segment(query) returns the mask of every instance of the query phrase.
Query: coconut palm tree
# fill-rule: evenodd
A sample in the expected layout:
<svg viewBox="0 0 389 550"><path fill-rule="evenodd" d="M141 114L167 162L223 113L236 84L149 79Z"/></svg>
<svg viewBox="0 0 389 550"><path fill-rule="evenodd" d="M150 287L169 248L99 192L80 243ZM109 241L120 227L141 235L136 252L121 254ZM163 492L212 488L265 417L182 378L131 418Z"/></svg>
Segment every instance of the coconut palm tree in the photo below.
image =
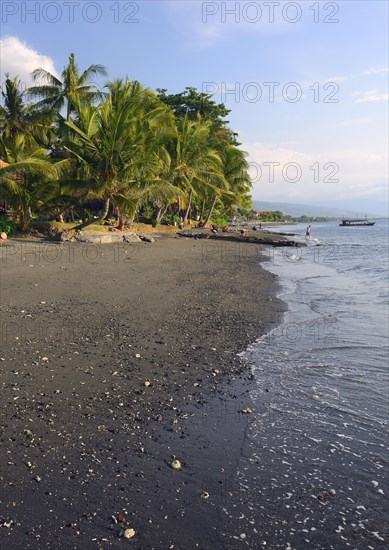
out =
<svg viewBox="0 0 389 550"><path fill-rule="evenodd" d="M132 216L142 201L151 200L164 194L169 197L180 192L171 185L163 185L156 176L158 169L158 159L153 147L154 128L166 118L166 108L150 90L141 86L139 82L126 80L118 80L108 84L108 95L105 101L96 107L78 105L78 114L77 121L66 121L67 125L71 131L71 138L64 146L71 156L68 162L69 173L76 177L73 182L68 180L65 186L74 188L85 196L104 199L104 206L97 220L92 218L75 229L82 229L88 225L102 220L107 216L111 204L120 209L120 213Z"/></svg>
<svg viewBox="0 0 389 550"><path fill-rule="evenodd" d="M172 139L167 143L166 147L168 154L166 165L168 169L164 177L168 181L185 192L186 198L184 205L184 222L186 223L189 216L194 196L201 194L205 190L223 188L226 184L221 168L222 164L220 155L212 148L211 139L211 123L200 118L194 121L186 117L176 119L176 130Z"/></svg>
<svg viewBox="0 0 389 550"><path fill-rule="evenodd" d="M65 119L69 122L71 113L74 112L80 102L85 103L92 103L101 96L95 84L92 83L93 78L97 76L106 76L106 70L104 66L93 64L81 73L75 61L74 55L72 52L69 57L69 62L62 72L62 81L51 73L42 68L35 69L32 74L34 80L36 84L27 90L28 97L33 98L41 98L36 105L40 108L49 108L58 114L66 106L66 115Z"/></svg>
<svg viewBox="0 0 389 550"><path fill-rule="evenodd" d="M251 188L251 180L248 173L248 164L246 158L246 153L237 147L223 140L216 144L219 150L222 161L222 171L228 186L213 193L211 200L209 209L204 223L207 224L212 215L218 200L223 207L229 209L236 205L242 205L245 199L248 195Z"/></svg>
<svg viewBox="0 0 389 550"><path fill-rule="evenodd" d="M8 144L16 138L16 136L23 135L26 146L31 147L35 146L39 143L46 144L52 133L51 124L53 120L53 113L46 109L38 109L34 104L26 105L24 99L24 95L21 89L20 81L17 77L10 79L8 74L6 74L5 86L1 92L3 105L0 105L0 134ZM4 151L0 151L0 155L5 155Z"/></svg>
<svg viewBox="0 0 389 550"><path fill-rule="evenodd" d="M24 134L19 134L12 142L11 146L5 142L4 138L1 138L1 143L5 156L4 161L8 164L0 168L0 197L8 203L17 209L20 220L20 229L25 232L35 211L42 209L47 201L59 193L58 180L59 166L49 161L45 150L36 146L29 148Z"/></svg>

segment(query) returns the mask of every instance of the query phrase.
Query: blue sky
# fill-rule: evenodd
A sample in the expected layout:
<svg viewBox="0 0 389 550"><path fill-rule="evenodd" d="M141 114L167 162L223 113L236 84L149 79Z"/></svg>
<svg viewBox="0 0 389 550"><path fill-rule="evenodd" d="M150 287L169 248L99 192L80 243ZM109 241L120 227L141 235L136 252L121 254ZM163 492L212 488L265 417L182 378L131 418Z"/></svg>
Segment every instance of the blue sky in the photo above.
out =
<svg viewBox="0 0 389 550"><path fill-rule="evenodd" d="M214 100L225 103L232 111L229 117L232 128L239 132L243 148L248 152L254 184L253 195L255 199L314 204L325 204L387 214L388 188L388 122L388 5L387 1L287 2L115 1L19 2L3 0L2 5L1 75L8 71L30 85L29 72L39 65L60 73L72 51L81 69L95 63L106 65L110 78L127 75L152 88L166 88L172 92L181 91L188 85L215 92ZM269 94L273 86L274 102Z"/></svg>

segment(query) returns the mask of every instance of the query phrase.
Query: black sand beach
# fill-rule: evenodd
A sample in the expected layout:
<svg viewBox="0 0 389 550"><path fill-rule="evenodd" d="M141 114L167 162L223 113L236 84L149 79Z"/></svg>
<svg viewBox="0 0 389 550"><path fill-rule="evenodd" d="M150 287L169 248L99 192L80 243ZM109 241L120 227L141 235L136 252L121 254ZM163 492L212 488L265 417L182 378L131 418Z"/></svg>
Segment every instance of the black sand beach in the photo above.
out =
<svg viewBox="0 0 389 550"><path fill-rule="evenodd" d="M260 245L162 237L153 243L109 245L58 244L15 240L1 246L1 391L1 539L3 548L176 548L240 548L245 536L237 527L236 542L228 546L222 536L226 529L220 512L226 492L236 491L230 480L236 468L250 415L240 412L250 406L247 394L251 377L236 355L276 323L284 306L275 296L276 277L260 268ZM130 541L122 536L127 528L136 531ZM169 464L177 458L183 467L176 471Z"/></svg>

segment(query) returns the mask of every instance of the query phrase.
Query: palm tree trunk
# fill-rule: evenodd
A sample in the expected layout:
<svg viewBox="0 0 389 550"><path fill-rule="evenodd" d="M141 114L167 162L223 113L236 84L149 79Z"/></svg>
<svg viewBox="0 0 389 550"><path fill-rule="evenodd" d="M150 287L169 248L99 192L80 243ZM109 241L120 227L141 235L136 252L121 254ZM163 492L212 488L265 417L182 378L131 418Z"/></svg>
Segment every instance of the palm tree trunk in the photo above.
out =
<svg viewBox="0 0 389 550"><path fill-rule="evenodd" d="M117 229L119 230L123 230L124 228L124 219L122 215L120 214L119 213L118 225Z"/></svg>
<svg viewBox="0 0 389 550"><path fill-rule="evenodd" d="M205 209L205 199L203 199L201 208L200 217L200 221L202 220L204 215Z"/></svg>
<svg viewBox="0 0 389 550"><path fill-rule="evenodd" d="M191 209L191 205L193 194L193 190L191 189L189 194L187 207L185 211L184 218L184 224L186 224L188 219L189 213Z"/></svg>
<svg viewBox="0 0 389 550"><path fill-rule="evenodd" d="M26 232L31 219L29 215L23 215L23 213L20 217L20 221L19 228L22 233L24 233Z"/></svg>
<svg viewBox="0 0 389 550"><path fill-rule="evenodd" d="M161 221L167 210L169 205L164 206L166 207L159 207L156 212L153 218L152 222L155 227Z"/></svg>
<svg viewBox="0 0 389 550"><path fill-rule="evenodd" d="M134 222L135 216L136 216L136 212L134 211L131 215L130 214L128 218L127 216L127 227L131 227Z"/></svg>
<svg viewBox="0 0 389 550"><path fill-rule="evenodd" d="M110 204L110 198L106 198L104 201L104 207L102 212L98 218L97 219L92 216L92 218L85 222L84 222L72 229L74 230L81 230L88 226L98 222L104 220L108 213Z"/></svg>
<svg viewBox="0 0 389 550"><path fill-rule="evenodd" d="M168 205L163 208L160 208L157 217L157 222L159 222L161 221L163 217L166 213L168 206Z"/></svg>
<svg viewBox="0 0 389 550"><path fill-rule="evenodd" d="M19 206L18 210L19 216L19 228L21 232L25 233L32 218L31 208L28 205L28 203L24 202Z"/></svg>
<svg viewBox="0 0 389 550"><path fill-rule="evenodd" d="M70 103L70 99L68 96L67 101L67 113L66 120L69 121L70 119L70 112L71 108Z"/></svg>
<svg viewBox="0 0 389 550"><path fill-rule="evenodd" d="M217 197L217 195L215 195L212 202L210 209L204 222L204 226L208 224L209 220L212 215L214 207L216 203Z"/></svg>

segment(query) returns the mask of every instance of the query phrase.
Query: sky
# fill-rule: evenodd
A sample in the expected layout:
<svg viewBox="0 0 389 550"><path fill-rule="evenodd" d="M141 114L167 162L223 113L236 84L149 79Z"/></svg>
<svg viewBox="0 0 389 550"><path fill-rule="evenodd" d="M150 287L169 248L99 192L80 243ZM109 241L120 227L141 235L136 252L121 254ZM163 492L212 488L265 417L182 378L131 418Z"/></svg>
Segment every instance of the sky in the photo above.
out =
<svg viewBox="0 0 389 550"><path fill-rule="evenodd" d="M31 85L31 71L40 66L59 76L72 51L81 70L92 64L106 65L109 80L126 76L154 89L165 88L172 93L183 91L187 85L212 94L215 101L225 103L231 112L228 118L232 129L238 132L242 148L248 153L254 200L290 202L331 206L388 215L388 7L387 1L310 1L214 2L173 0L169 1L57 1L25 2L3 0L1 4L1 82L3 86L6 73L20 78L22 87ZM102 88L104 81L96 81L96 85Z"/></svg>

